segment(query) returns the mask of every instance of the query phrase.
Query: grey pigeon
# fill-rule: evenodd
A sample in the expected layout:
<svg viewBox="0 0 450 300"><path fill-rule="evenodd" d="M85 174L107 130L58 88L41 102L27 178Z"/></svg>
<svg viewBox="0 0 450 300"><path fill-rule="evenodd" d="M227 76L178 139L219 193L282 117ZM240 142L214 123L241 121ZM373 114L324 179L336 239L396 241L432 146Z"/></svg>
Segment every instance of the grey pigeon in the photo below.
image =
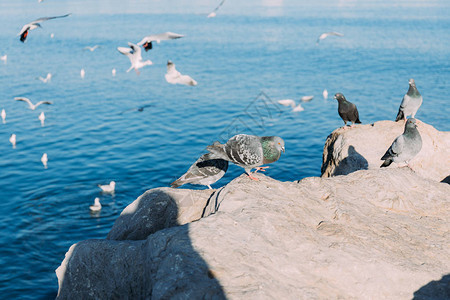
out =
<svg viewBox="0 0 450 300"><path fill-rule="evenodd" d="M207 150L219 157L225 160L230 161L243 168L252 180L259 180L252 176L250 172L252 168L256 168L261 171L269 167L260 167L261 165L271 163L277 161L280 157L281 151L285 151L283 139L277 136L269 136L261 137L252 135L238 134L229 139L224 145L217 142L207 147Z"/></svg>
<svg viewBox="0 0 450 300"><path fill-rule="evenodd" d="M359 114L356 105L346 100L345 96L341 93L336 93L334 97L338 102L338 112L340 116L344 122L344 129L346 128L347 122L351 122L353 124L349 127L352 127L356 123L362 123L359 119Z"/></svg>
<svg viewBox="0 0 450 300"><path fill-rule="evenodd" d="M422 103L423 99L416 87L414 79L409 79L409 88L407 92L404 96L400 105L400 107L396 118L396 122L403 119L405 120L410 114L413 119L416 114Z"/></svg>
<svg viewBox="0 0 450 300"><path fill-rule="evenodd" d="M175 188L188 183L192 184L205 185L212 189L210 185L216 182L223 177L226 172L228 168L228 161L218 158L212 153L206 153L201 156L188 170L188 171L175 181L171 183L171 186Z"/></svg>
<svg viewBox="0 0 450 300"><path fill-rule="evenodd" d="M409 118L405 125L405 128L403 134L397 137L381 159L385 162L379 167L385 167L389 166L392 162L399 163L403 162L407 163L419 153L422 147L422 140L419 132L417 128L417 123L415 118Z"/></svg>

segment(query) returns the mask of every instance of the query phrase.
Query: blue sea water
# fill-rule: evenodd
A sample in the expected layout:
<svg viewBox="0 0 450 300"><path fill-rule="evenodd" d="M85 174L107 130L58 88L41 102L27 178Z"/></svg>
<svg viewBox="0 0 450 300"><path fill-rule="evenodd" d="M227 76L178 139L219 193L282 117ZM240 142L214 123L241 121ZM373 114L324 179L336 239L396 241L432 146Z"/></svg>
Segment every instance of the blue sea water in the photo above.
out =
<svg viewBox="0 0 450 300"><path fill-rule="evenodd" d="M0 294L3 299L40 299L55 298L58 286L54 270L58 267L70 245L84 239L104 238L123 208L148 189L165 186L183 174L204 151L206 146L217 140L223 142L236 133L282 136L286 144L286 153L268 169L267 175L282 181L291 181L310 176L320 176L323 145L327 136L342 124L333 95L339 91L357 105L362 123L395 118L402 97L407 90L409 78L414 78L424 101L416 117L440 130L450 130L448 96L450 88L450 3L446 1L290 1L276 0L226 1L215 18L207 19L206 15L221 1L128 1L46 0L42 2L20 0L0 3L0 55L8 54L7 64L0 62L0 108L7 110L6 124L0 124ZM187 35L182 39L161 42L142 56L155 64L141 69L141 75L125 72L129 67L129 60L115 49L149 34L170 31ZM194 87L172 85L165 82L166 63L170 58L180 72L192 76L199 84ZM43 28L30 32L27 43L22 44L16 35L25 23L43 16L61 15L72 12L71 17L43 22ZM311 102L303 104L305 111L296 114L275 102L280 99L298 99L305 95L315 95ZM29 97L33 102L48 100L55 104L28 110L25 103L12 100L17 96ZM221 187L244 171L231 165L226 176L213 186ZM111 179L117 182L115 195L101 194L97 184L107 184ZM104 207L99 215L91 215L88 207L99 196ZM329 37L316 45L317 36L326 31L341 31L345 37ZM53 73L52 82L45 84L35 78ZM14 150L8 140L12 133L17 134L17 146ZM44 152L48 153L48 169L44 169L40 159ZM42 110L46 115L45 127L41 127L38 116ZM96 44L101 46L93 52L82 49ZM324 88L331 94L326 101L321 97ZM85 79L79 78L82 67L86 72ZM118 71L115 77L110 74L113 67ZM149 104L142 112L136 109Z"/></svg>

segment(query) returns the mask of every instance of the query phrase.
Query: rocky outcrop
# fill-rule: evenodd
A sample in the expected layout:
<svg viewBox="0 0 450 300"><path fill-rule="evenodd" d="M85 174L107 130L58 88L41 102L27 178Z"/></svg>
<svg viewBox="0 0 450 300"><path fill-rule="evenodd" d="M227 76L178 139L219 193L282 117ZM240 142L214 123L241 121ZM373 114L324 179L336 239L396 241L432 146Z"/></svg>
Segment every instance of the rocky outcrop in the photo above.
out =
<svg viewBox="0 0 450 300"><path fill-rule="evenodd" d="M450 267L449 226L450 185L423 178L407 168L390 168L354 172L348 175L328 178L306 178L298 182L280 182L259 174L260 182L253 181L243 174L219 190L194 191L190 190L156 189L147 192L124 210L106 240L88 240L72 245L57 272L59 283L58 299L170 299L223 299L362 299L403 299L437 297L445 298Z"/></svg>
<svg viewBox="0 0 450 300"><path fill-rule="evenodd" d="M338 175L346 175L358 170L371 169L379 169L382 163L381 158L397 136L402 135L404 128L404 122L380 121L373 124L363 125L358 125L351 129L346 129L340 128L334 131L327 139L324 147L322 169L322 176L326 177ZM429 125L418 120L418 129L421 135L423 143L422 149L418 155L410 161L409 165L415 172L421 176L438 181L441 181L450 175L450 132L441 132ZM397 168L403 166L394 163L387 168Z"/></svg>

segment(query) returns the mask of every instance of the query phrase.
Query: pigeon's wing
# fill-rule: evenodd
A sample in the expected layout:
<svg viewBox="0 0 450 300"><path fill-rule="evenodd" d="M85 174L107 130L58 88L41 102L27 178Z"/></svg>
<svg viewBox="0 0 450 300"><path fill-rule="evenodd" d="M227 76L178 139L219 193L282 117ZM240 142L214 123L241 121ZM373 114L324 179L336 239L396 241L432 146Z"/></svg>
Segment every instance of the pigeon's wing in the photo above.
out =
<svg viewBox="0 0 450 300"><path fill-rule="evenodd" d="M356 122L354 121L359 121L359 113L357 108L355 104L353 103L351 103L350 111L349 112L349 116L351 120L351 121Z"/></svg>
<svg viewBox="0 0 450 300"><path fill-rule="evenodd" d="M167 40L176 39L184 37L184 35L179 34L171 32L167 32L163 33L157 34L147 36L142 39L137 45L142 45L146 43L149 43L153 41L157 41L158 43L162 40Z"/></svg>
<svg viewBox="0 0 450 300"><path fill-rule="evenodd" d="M285 99L283 100L278 100L278 103L284 106L290 106L294 108L295 106L295 101L291 99Z"/></svg>
<svg viewBox="0 0 450 300"><path fill-rule="evenodd" d="M403 112L405 108L406 107L407 107L411 101L411 97L409 95L405 94L400 105L400 108Z"/></svg>
<svg viewBox="0 0 450 300"><path fill-rule="evenodd" d="M403 135L399 135L401 136L397 137L381 159L381 160L385 160L391 158L399 156L399 154L403 151L405 143L405 141Z"/></svg>
<svg viewBox="0 0 450 300"><path fill-rule="evenodd" d="M23 97L15 97L14 100L19 101L23 101L27 103L31 106L32 106L32 104L30 100L30 99Z"/></svg>
<svg viewBox="0 0 450 300"><path fill-rule="evenodd" d="M30 23L34 23L34 24L45 21L52 19L61 18L63 18L71 15L71 13L63 15L59 16L45 17L44 17L37 19Z"/></svg>
<svg viewBox="0 0 450 300"><path fill-rule="evenodd" d="M261 165L263 162L263 156L261 142L259 137L250 135L243 134L239 134L229 139L225 145L224 149L228 157L235 163L239 165L248 166Z"/></svg>

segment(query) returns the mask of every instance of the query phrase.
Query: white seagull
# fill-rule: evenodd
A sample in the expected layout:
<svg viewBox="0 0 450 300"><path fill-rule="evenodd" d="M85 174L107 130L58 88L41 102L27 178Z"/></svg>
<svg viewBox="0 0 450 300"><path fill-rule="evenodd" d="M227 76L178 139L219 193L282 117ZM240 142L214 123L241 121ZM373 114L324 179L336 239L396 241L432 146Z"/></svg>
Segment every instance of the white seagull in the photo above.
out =
<svg viewBox="0 0 450 300"><path fill-rule="evenodd" d="M212 12L208 14L207 18L211 18L216 16L216 13L220 7L224 4L225 0L222 0L219 4Z"/></svg>
<svg viewBox="0 0 450 300"><path fill-rule="evenodd" d="M46 77L44 78L41 76L40 75L37 79L41 80L43 83L47 83L47 82L51 81L52 75L51 73L48 73Z"/></svg>
<svg viewBox="0 0 450 300"><path fill-rule="evenodd" d="M112 70L112 76L115 76L116 74L116 70L114 67Z"/></svg>
<svg viewBox="0 0 450 300"><path fill-rule="evenodd" d="M114 182L116 181L112 181L107 185L101 185L99 184L98 186L103 192L108 193L114 193L116 183Z"/></svg>
<svg viewBox="0 0 450 300"><path fill-rule="evenodd" d="M92 52L98 48L99 47L100 47L99 45L95 45L91 47L89 46L84 47L84 50L88 50Z"/></svg>
<svg viewBox="0 0 450 300"><path fill-rule="evenodd" d="M317 46L318 45L320 41L328 37L329 36L337 36L341 37L345 35L344 34L337 32L325 32L327 33L322 33L318 38L316 42Z"/></svg>
<svg viewBox="0 0 450 300"><path fill-rule="evenodd" d="M45 116L44 112L41 112L38 118L40 120L42 128L44 126Z"/></svg>
<svg viewBox="0 0 450 300"><path fill-rule="evenodd" d="M167 40L176 39L184 37L184 35L179 34L171 32L167 32L163 33L146 36L136 45L140 46L144 46L142 47L147 51L153 48L152 42L155 41L159 44L161 40Z"/></svg>
<svg viewBox="0 0 450 300"><path fill-rule="evenodd" d="M125 55L130 59L131 65L127 72L132 71L130 70L135 69L136 73L139 75L140 73L138 69L139 69L147 65L151 65L153 64L150 60L144 61L143 61L141 53L141 49L138 45L128 42L129 48L123 47L119 47L117 48L119 52Z"/></svg>
<svg viewBox="0 0 450 300"><path fill-rule="evenodd" d="M2 60L6 65L7 61L7 54L6 54L2 56L1 55L0 60Z"/></svg>
<svg viewBox="0 0 450 300"><path fill-rule="evenodd" d="M80 74L81 79L84 79L85 75L85 70L83 69L81 69Z"/></svg>
<svg viewBox="0 0 450 300"><path fill-rule="evenodd" d="M9 140L13 147L14 150L16 147L16 134L11 134L10 138Z"/></svg>
<svg viewBox="0 0 450 300"><path fill-rule="evenodd" d="M278 103L284 106L291 106L293 112L299 112L304 111L304 109L301 105L301 104L296 105L296 102L294 100L290 99L286 99L284 100L278 100Z"/></svg>
<svg viewBox="0 0 450 300"><path fill-rule="evenodd" d="M23 101L27 103L28 103L29 107L31 110L35 110L39 105L44 104L53 104L52 102L48 101L40 101L35 104L32 104L31 100L30 102L30 99L23 97L15 97L14 100L19 101Z"/></svg>
<svg viewBox="0 0 450 300"><path fill-rule="evenodd" d="M101 210L102 206L100 202L100 200L97 196L94 200L94 205L92 205L89 207L92 212L99 212Z"/></svg>
<svg viewBox="0 0 450 300"><path fill-rule="evenodd" d="M45 169L47 169L48 156L47 153L44 153L41 158L41 161L44 166Z"/></svg>
<svg viewBox="0 0 450 300"><path fill-rule="evenodd" d="M54 36L54 33L51 33L50 35L50 39L51 37L53 40Z"/></svg>
<svg viewBox="0 0 450 300"><path fill-rule="evenodd" d="M6 113L5 109L2 109L1 113L2 123L5 124L6 122Z"/></svg>
<svg viewBox="0 0 450 300"><path fill-rule="evenodd" d="M328 93L327 89L324 89L322 94L324 99L326 100L328 97Z"/></svg>
<svg viewBox="0 0 450 300"><path fill-rule="evenodd" d="M167 73L165 74L165 78L168 83L175 84L182 84L186 85L193 86L197 85L197 82L189 76L187 75L183 75L178 71L175 68L175 64L169 60L167 63Z"/></svg>
<svg viewBox="0 0 450 300"><path fill-rule="evenodd" d="M310 101L315 97L311 95L312 96L305 96L301 97L301 101L304 102L308 102Z"/></svg>
<svg viewBox="0 0 450 300"><path fill-rule="evenodd" d="M43 27L40 24L40 22L46 21L52 19L67 17L67 16L71 15L70 12L69 14L63 15L62 16L46 17L40 18L29 23L24 25L21 30L18 34L18 37L20 34L20 40L21 42L25 42L28 35L29 31L33 30L39 27Z"/></svg>

